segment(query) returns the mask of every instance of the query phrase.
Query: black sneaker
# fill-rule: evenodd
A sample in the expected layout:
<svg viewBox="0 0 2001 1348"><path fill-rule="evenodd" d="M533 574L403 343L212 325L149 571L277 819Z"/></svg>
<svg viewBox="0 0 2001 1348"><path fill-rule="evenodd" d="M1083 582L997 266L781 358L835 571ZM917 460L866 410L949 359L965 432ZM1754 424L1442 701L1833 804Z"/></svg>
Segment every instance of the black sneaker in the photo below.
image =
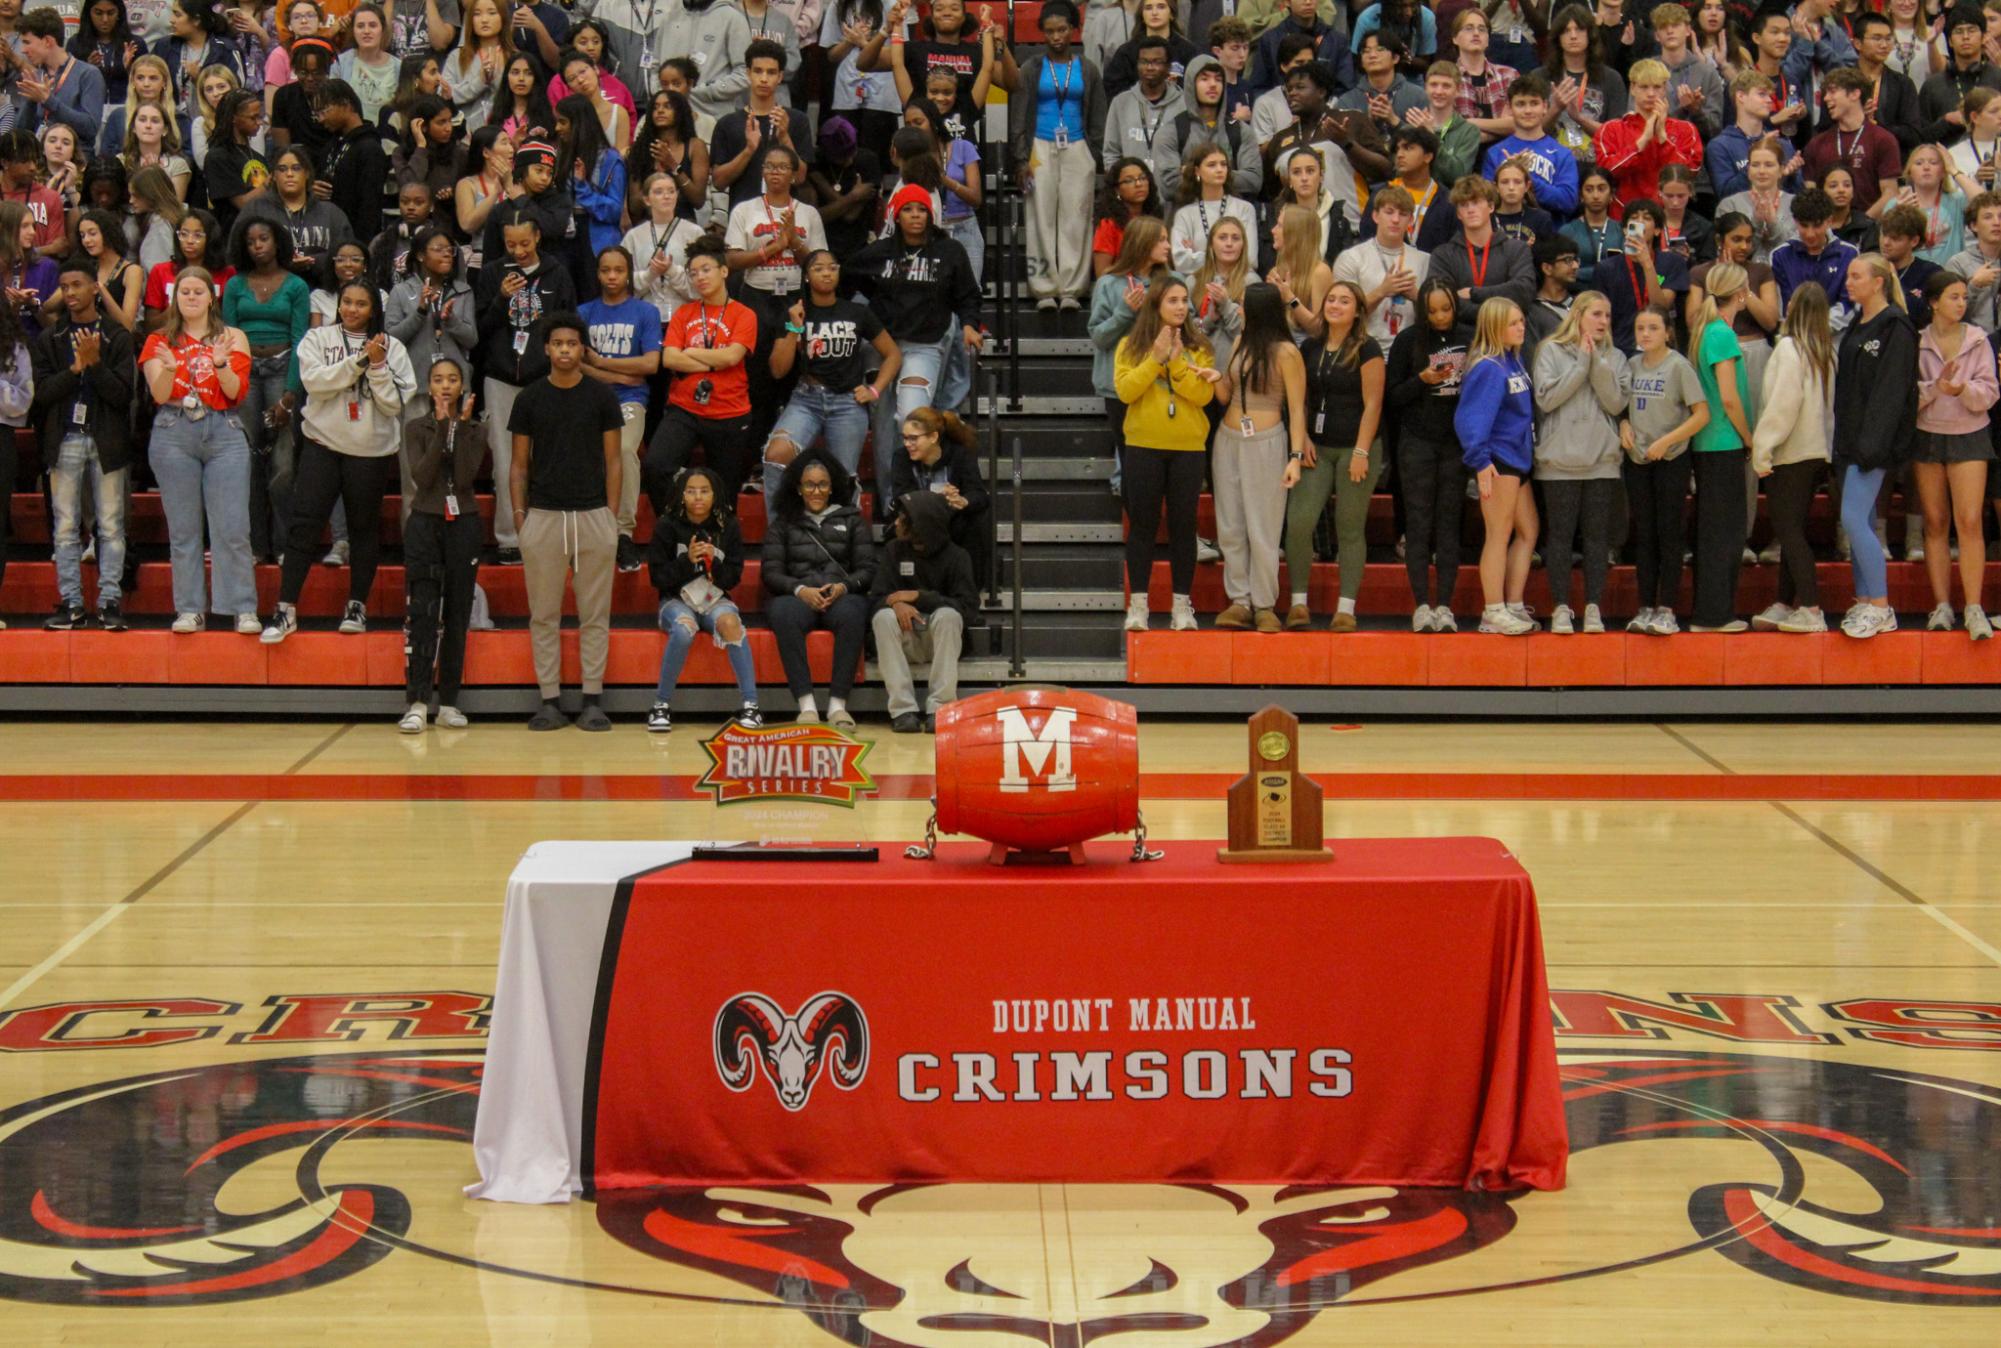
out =
<svg viewBox="0 0 2001 1348"><path fill-rule="evenodd" d="M59 601L50 617L45 620L44 629L52 631L70 631L87 625L87 613L80 605L72 605Z"/></svg>
<svg viewBox="0 0 2001 1348"><path fill-rule="evenodd" d="M349 600L345 607L344 615L339 625L339 631L344 634L358 634L365 633L367 629L365 606L360 601Z"/></svg>
<svg viewBox="0 0 2001 1348"><path fill-rule="evenodd" d="M522 564L522 555L519 547L502 547L497 550L496 557L496 564L506 566L517 566Z"/></svg>
<svg viewBox="0 0 2001 1348"><path fill-rule="evenodd" d="M646 729L651 733L666 734L671 732L671 714L669 704L664 702L655 702L652 707L647 718Z"/></svg>
<svg viewBox="0 0 2001 1348"><path fill-rule="evenodd" d="M97 622L102 629L108 632L119 632L127 630L127 624L118 601L111 601L100 605L97 615Z"/></svg>
<svg viewBox="0 0 2001 1348"><path fill-rule="evenodd" d="M891 727L894 732L900 734L911 734L920 733L923 727L923 719L913 712L899 715L892 718Z"/></svg>
<svg viewBox="0 0 2001 1348"><path fill-rule="evenodd" d="M760 710L756 703L745 703L736 714L734 718L737 724L746 729L761 729L764 723Z"/></svg>
<svg viewBox="0 0 2001 1348"><path fill-rule="evenodd" d="M644 567L644 561L642 555L633 539L627 536L619 536L617 544L617 571L624 573L638 572Z"/></svg>

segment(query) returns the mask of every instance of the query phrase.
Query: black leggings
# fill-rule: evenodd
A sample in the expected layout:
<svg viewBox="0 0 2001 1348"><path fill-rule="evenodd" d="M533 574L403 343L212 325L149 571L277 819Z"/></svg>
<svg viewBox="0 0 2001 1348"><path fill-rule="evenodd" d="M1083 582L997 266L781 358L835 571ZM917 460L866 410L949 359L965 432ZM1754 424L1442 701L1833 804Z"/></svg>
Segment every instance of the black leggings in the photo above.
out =
<svg viewBox="0 0 2001 1348"><path fill-rule="evenodd" d="M1744 481L1746 449L1689 452L1695 461L1696 503L1695 583L1693 624L1713 628L1734 621L1743 547L1747 503Z"/></svg>
<svg viewBox="0 0 2001 1348"><path fill-rule="evenodd" d="M644 454L641 479L657 516L664 512L674 477L693 461L697 445L704 449L706 465L715 471L725 484L719 502L734 508L736 498L751 468L754 439L749 415L725 418L699 418L678 405L669 404Z"/></svg>
<svg viewBox="0 0 2001 1348"><path fill-rule="evenodd" d="M1431 565L1436 560L1436 602L1450 608L1460 563L1461 524L1467 473L1457 444L1430 440L1406 429L1402 436L1395 456L1403 503L1407 572L1415 604L1430 605L1432 590Z"/></svg>
<svg viewBox="0 0 2001 1348"><path fill-rule="evenodd" d="M1684 516L1693 468L1693 451L1687 451L1675 458L1640 464L1626 461L1622 469L1631 508L1638 608L1674 608L1678 603L1683 567Z"/></svg>
<svg viewBox="0 0 2001 1348"><path fill-rule="evenodd" d="M829 686L831 696L845 701L851 691L869 623L870 607L867 597L848 592L823 611L817 612L793 595L775 596L767 607L767 617L774 634L791 695L797 700L813 693L806 643L807 634L822 627L834 633L834 654Z"/></svg>
<svg viewBox="0 0 2001 1348"><path fill-rule="evenodd" d="M1585 605L1601 604L1608 570L1612 518L1618 490L1617 478L1542 481L1546 505L1545 525L1540 544L1548 576L1552 605L1568 606L1571 602L1572 539L1581 532Z"/></svg>
<svg viewBox="0 0 2001 1348"><path fill-rule="evenodd" d="M0 579L4 579L7 562L7 552L11 530L11 497L15 490L18 467L14 427L0 427ZM81 499L89 501L87 486ZM84 511L86 517L94 518L94 511Z"/></svg>
<svg viewBox="0 0 2001 1348"><path fill-rule="evenodd" d="M1778 587L1778 601L1790 607L1819 608L1816 562L1806 535L1807 518L1825 461L1809 460L1775 466L1765 483L1769 518L1782 555Z"/></svg>
<svg viewBox="0 0 2001 1348"><path fill-rule="evenodd" d="M321 534L329 523L336 501L344 503L349 526L350 601L365 603L374 580L380 557L380 515L388 481L396 475L397 456L364 457L334 452L299 429L300 450L292 493L288 542L283 563L280 602L296 605L310 570L319 553Z"/></svg>
<svg viewBox="0 0 2001 1348"><path fill-rule="evenodd" d="M1164 450L1126 444L1121 482L1128 521L1125 547L1129 586L1133 594L1147 594L1163 505L1166 511L1172 594L1183 596L1191 594L1196 558L1197 512L1204 479L1205 456L1198 451Z"/></svg>
<svg viewBox="0 0 2001 1348"><path fill-rule="evenodd" d="M466 645L484 527L477 510L448 521L441 515L413 512L403 528L408 620L406 639L406 698L411 703L430 702L435 665L435 688L441 705L455 705L461 690Z"/></svg>

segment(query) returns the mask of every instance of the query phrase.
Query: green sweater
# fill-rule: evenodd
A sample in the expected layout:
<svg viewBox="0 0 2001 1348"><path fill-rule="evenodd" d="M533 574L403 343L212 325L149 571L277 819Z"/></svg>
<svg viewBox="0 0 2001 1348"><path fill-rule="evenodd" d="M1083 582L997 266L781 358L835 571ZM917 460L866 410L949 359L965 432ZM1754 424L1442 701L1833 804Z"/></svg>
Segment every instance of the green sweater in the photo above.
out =
<svg viewBox="0 0 2001 1348"><path fill-rule="evenodd" d="M309 326L310 308L310 289L302 278L288 274L266 304L258 304L245 274L239 273L230 278L223 295L223 319L226 324L239 328L253 348L284 343L291 351L287 369L287 387L298 388L297 349Z"/></svg>

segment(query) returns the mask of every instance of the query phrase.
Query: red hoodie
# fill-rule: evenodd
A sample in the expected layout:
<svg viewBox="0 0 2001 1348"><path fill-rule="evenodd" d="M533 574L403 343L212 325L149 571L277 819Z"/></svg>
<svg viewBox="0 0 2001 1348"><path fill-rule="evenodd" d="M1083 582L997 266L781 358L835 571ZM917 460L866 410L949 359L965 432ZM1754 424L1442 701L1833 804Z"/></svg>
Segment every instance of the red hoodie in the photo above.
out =
<svg viewBox="0 0 2001 1348"><path fill-rule="evenodd" d="M1603 122L1594 142L1596 165L1611 175L1615 186L1612 214L1622 220L1624 207L1633 200L1657 199L1659 171L1668 164L1680 164L1699 172L1703 163L1702 139L1691 122L1672 118L1665 120L1666 138L1639 149L1638 143L1646 125L1646 117L1634 111L1615 121Z"/></svg>

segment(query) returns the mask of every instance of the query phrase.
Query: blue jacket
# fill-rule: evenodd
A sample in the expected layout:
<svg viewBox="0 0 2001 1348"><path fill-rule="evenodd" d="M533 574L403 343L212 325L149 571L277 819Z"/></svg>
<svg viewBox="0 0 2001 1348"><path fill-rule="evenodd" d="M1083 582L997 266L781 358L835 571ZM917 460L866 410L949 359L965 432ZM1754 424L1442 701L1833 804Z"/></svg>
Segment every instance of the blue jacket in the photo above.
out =
<svg viewBox="0 0 2001 1348"><path fill-rule="evenodd" d="M1831 235L1818 257L1811 256L1798 238L1788 240L1773 250L1770 261L1779 290L1782 308L1789 304L1793 291L1804 282L1815 282L1822 286L1835 313L1835 325L1837 329L1845 324L1849 305L1845 287L1848 266L1858 255L1857 248Z"/></svg>
<svg viewBox="0 0 2001 1348"><path fill-rule="evenodd" d="M1336 97L1354 87L1357 78L1356 68L1347 33L1315 21L1312 27L1301 27L1289 14L1258 38L1252 52L1249 90L1253 99L1280 84L1277 66L1279 45L1286 36L1296 32L1316 39L1315 59L1325 63L1334 75Z"/></svg>
<svg viewBox="0 0 2001 1348"><path fill-rule="evenodd" d="M1504 162L1518 155L1525 156L1533 183L1536 204L1560 220L1576 213L1579 196L1579 174L1575 158L1570 151L1552 136L1545 135L1537 140L1526 140L1518 134L1512 134L1487 149L1482 164L1482 175L1492 181Z"/></svg>
<svg viewBox="0 0 2001 1348"><path fill-rule="evenodd" d="M1711 139L1705 152L1705 167L1717 199L1750 189L1747 171L1748 153L1753 139L1733 123L1719 132ZM1794 152L1791 141L1781 136L1781 164L1790 162ZM1789 185L1786 190L1797 190ZM1796 183L1796 177L1787 181Z"/></svg>
<svg viewBox="0 0 2001 1348"><path fill-rule="evenodd" d="M17 125L24 129L37 130L51 123L67 124L75 131L78 144L86 149L96 144L102 129L105 103L104 75L93 65L70 56L66 72L41 72L43 77L52 81L61 76L61 83L46 101L38 105L16 93L12 96L17 115Z"/></svg>
<svg viewBox="0 0 2001 1348"><path fill-rule="evenodd" d="M1504 465L1527 474L1533 467L1534 425L1532 381L1517 355L1483 359L1467 368L1453 424L1462 444L1462 459L1466 466L1476 473L1491 465Z"/></svg>

